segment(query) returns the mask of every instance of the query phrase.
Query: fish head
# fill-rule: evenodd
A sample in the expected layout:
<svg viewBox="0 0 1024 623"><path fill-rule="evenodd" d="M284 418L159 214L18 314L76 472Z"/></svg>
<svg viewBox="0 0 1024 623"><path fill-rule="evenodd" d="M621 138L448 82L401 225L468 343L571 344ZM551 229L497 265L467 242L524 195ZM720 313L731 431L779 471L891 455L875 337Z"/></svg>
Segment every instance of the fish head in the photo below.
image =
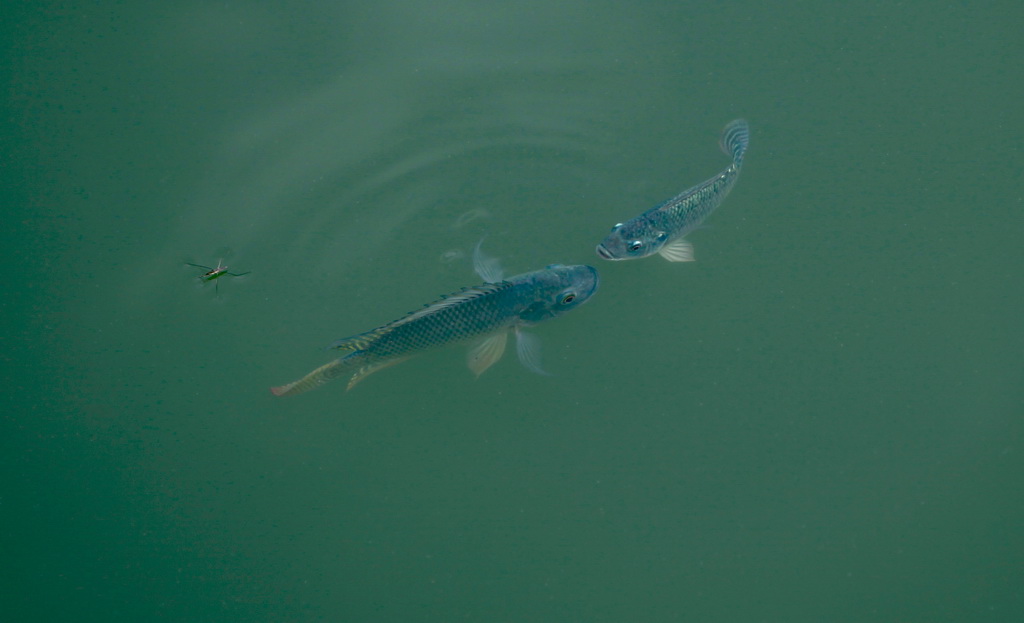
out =
<svg viewBox="0 0 1024 623"><path fill-rule="evenodd" d="M596 292L599 284L597 269L586 265L564 265L556 264L531 274L535 291L535 301L519 316L523 321L532 324L560 315L583 304Z"/></svg>
<svg viewBox="0 0 1024 623"><path fill-rule="evenodd" d="M650 226L650 224L640 219L635 219L628 222L616 224L605 238L596 248L597 256L607 260L618 260L637 259L657 253L669 238L667 233Z"/></svg>

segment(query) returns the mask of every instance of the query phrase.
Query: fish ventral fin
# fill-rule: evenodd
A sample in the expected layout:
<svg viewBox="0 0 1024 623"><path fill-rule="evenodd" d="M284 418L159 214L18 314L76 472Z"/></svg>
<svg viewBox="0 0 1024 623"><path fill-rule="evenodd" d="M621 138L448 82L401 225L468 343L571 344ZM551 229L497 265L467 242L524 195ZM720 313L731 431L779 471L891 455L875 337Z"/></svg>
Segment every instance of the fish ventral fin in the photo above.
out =
<svg viewBox="0 0 1024 623"><path fill-rule="evenodd" d="M682 238L680 238L669 242L659 249L658 253L667 260L673 262L687 262L695 260L692 244Z"/></svg>
<svg viewBox="0 0 1024 623"><path fill-rule="evenodd" d="M540 339L534 335L516 328L516 339L517 355L521 364L529 370L535 373L546 376L552 376L548 372L543 369L541 365L541 350Z"/></svg>
<svg viewBox="0 0 1024 623"><path fill-rule="evenodd" d="M506 347L508 332L504 330L493 334L484 338L467 353L467 365L474 375L478 377L501 358Z"/></svg>

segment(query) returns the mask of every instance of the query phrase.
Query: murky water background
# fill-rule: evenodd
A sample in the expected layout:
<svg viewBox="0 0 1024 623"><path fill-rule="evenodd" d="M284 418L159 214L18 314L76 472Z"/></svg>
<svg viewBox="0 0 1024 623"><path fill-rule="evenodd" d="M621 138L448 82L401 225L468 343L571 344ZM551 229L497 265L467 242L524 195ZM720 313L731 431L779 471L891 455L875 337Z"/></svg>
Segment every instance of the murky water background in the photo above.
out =
<svg viewBox="0 0 1024 623"><path fill-rule="evenodd" d="M910 2L822 8L808 4L406 3L389 7L374 3L13 5L5 10L3 371L2 608L12 620L967 621L1016 621L1022 612L1022 518L1021 217L1021 9L1013 3L975 8ZM266 391L330 360L322 345L381 324L476 280L467 257L483 237L513 275L555 262L590 263L602 272L602 290L584 308L537 328L552 377L533 376L509 356L476 381L465 368L462 348L432 353L379 373L348 394L340 383L285 401ZM751 145L738 186L693 240L698 262L602 262L592 250L609 228L727 166L716 144L722 125L740 115L752 123ZM213 266L221 261L244 276L203 285L187 262Z"/></svg>

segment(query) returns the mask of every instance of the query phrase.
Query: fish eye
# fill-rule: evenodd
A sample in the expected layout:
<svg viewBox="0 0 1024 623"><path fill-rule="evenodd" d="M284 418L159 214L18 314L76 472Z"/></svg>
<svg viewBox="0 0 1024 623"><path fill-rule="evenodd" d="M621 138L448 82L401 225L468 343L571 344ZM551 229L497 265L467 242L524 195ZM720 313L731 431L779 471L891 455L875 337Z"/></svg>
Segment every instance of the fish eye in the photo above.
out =
<svg viewBox="0 0 1024 623"><path fill-rule="evenodd" d="M573 293L568 293L562 297L561 302L562 305L568 304L575 300L577 294Z"/></svg>
<svg viewBox="0 0 1024 623"><path fill-rule="evenodd" d="M633 240L628 247L628 251L635 252L641 249L643 245L642 241L638 240Z"/></svg>

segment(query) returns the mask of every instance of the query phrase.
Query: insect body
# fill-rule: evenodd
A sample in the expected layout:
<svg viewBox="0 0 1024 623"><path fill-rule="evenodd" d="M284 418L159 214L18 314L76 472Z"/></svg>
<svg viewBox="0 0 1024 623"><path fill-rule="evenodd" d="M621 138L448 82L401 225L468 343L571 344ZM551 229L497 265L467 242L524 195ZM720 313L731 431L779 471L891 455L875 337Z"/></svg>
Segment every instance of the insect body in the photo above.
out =
<svg viewBox="0 0 1024 623"><path fill-rule="evenodd" d="M207 266L186 262L187 265L203 269L208 271L199 276L200 280L205 282L214 281L225 275L238 277L249 274L250 270L244 273L236 273L228 272L228 266L222 264L222 260L218 260L218 265L214 268ZM215 283L215 292L220 284Z"/></svg>

